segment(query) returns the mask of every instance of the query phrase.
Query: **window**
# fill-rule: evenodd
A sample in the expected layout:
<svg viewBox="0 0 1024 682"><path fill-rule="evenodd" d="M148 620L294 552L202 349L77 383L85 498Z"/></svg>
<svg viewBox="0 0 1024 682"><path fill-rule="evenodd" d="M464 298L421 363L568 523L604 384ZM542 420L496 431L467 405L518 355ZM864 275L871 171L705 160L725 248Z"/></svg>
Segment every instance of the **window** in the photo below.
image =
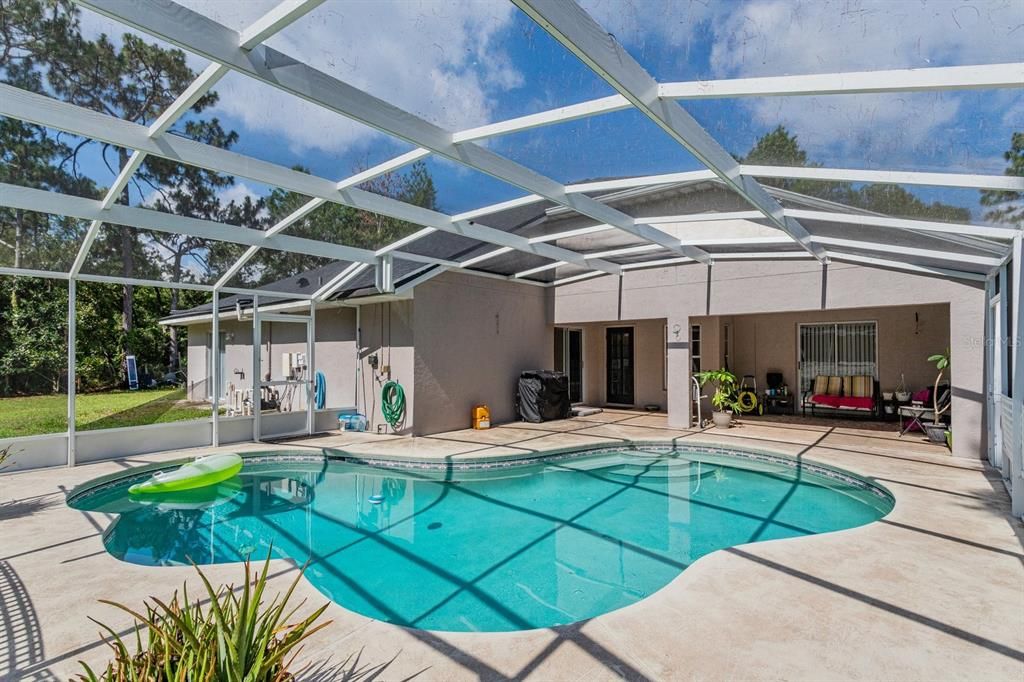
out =
<svg viewBox="0 0 1024 682"><path fill-rule="evenodd" d="M692 374L696 374L702 371L701 364L701 325L691 325L690 343L691 367Z"/></svg>

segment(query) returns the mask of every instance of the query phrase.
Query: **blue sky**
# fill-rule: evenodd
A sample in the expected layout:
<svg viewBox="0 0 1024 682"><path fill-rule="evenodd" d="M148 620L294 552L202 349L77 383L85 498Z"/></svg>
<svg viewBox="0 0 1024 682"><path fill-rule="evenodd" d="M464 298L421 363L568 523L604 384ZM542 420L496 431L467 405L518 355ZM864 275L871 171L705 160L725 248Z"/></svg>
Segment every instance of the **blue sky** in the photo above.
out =
<svg viewBox="0 0 1024 682"><path fill-rule="evenodd" d="M734 2L591 0L582 4L660 81L1024 61L1024 3L1017 0L939 1L901 0L859 1L738 0ZM408 1L326 3L270 41L275 47L452 131L611 94L612 90L510 4L494 1ZM1011 131L1024 129L1024 107L1019 90L911 94L773 98L687 102L683 104L730 152L744 153L759 136L782 123L799 136L812 159L827 166L1001 174ZM222 101L210 112L241 135L235 150L284 165L300 164L334 180L412 148L407 144L287 96L234 73L217 85ZM489 147L562 182L607 176L640 175L698 169L700 163L635 111L626 111L490 140ZM443 210L457 212L522 195L522 190L445 160L429 161ZM265 0L189 0L186 4L239 29L268 8ZM923 198L977 207L976 191L914 189ZM120 32L125 29L82 10L86 32ZM241 178L230 196L265 193L269 189ZM110 182L110 174L92 159L87 166L102 184ZM206 63L193 57L197 72Z"/></svg>

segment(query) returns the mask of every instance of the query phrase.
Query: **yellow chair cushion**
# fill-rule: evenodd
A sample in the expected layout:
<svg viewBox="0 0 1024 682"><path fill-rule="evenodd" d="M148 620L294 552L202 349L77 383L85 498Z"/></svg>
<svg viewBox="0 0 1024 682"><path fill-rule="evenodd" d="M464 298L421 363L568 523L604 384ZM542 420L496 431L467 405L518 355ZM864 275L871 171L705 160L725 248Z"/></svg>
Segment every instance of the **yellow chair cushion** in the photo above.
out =
<svg viewBox="0 0 1024 682"><path fill-rule="evenodd" d="M821 395L825 394L827 390L829 377L825 375L816 375L811 392L814 395Z"/></svg>
<svg viewBox="0 0 1024 682"><path fill-rule="evenodd" d="M840 396L842 393L842 377L838 376L829 376L828 379L826 394L833 396Z"/></svg>
<svg viewBox="0 0 1024 682"><path fill-rule="evenodd" d="M847 395L854 397L871 397L873 394L873 377L869 375L858 375L852 377L848 387Z"/></svg>

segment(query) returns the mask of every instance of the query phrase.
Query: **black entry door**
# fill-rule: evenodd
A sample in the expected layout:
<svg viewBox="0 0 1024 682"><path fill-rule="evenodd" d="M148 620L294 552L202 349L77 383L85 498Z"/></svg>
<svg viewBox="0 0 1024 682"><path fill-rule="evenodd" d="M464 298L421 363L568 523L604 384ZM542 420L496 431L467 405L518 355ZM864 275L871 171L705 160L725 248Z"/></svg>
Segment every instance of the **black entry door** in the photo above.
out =
<svg viewBox="0 0 1024 682"><path fill-rule="evenodd" d="M630 405L634 404L634 329L626 327L607 328L606 346L607 350L607 402L617 404Z"/></svg>

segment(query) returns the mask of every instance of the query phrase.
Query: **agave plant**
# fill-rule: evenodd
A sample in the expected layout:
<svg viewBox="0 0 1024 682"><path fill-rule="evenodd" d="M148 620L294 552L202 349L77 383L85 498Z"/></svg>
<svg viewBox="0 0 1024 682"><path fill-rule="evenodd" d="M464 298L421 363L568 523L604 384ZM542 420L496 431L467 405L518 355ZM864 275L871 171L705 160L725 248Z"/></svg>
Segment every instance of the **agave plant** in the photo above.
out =
<svg viewBox="0 0 1024 682"><path fill-rule="evenodd" d="M291 622L304 602L290 609L288 605L302 572L283 595L277 595L265 606L263 600L269 573L270 557L269 553L261 571L255 575L249 561L245 561L243 586L237 592L232 585L215 589L200 569L196 567L208 600L190 600L185 585L180 601L176 591L168 603L151 596L152 603L144 602L145 614L113 601L99 600L130 614L134 619L134 652L119 634L110 627L94 619L108 637L106 641L113 651L113 658L99 675L83 662L84 673L78 679L90 682L108 681L129 682L212 680L231 682L286 682L295 679L295 673L289 671L303 641L331 622L315 623L327 608L326 604L298 622Z"/></svg>
<svg viewBox="0 0 1024 682"><path fill-rule="evenodd" d="M3 448L0 448L0 470L1 470L14 463L11 459L13 452L12 452L14 445L9 445Z"/></svg>

